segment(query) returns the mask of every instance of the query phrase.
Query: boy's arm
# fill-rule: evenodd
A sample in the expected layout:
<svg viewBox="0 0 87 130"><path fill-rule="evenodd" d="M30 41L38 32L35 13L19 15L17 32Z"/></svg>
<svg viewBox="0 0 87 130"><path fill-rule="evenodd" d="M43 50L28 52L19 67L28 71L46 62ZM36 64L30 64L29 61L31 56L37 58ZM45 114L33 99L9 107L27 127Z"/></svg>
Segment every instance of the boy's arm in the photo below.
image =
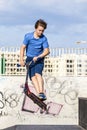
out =
<svg viewBox="0 0 87 130"><path fill-rule="evenodd" d="M49 48L45 48L42 54L39 55L38 58L42 58L49 54L50 53Z"/></svg>
<svg viewBox="0 0 87 130"><path fill-rule="evenodd" d="M33 61L36 62L38 58L42 58L49 54L50 53L49 48L45 48L43 52L43 53L38 56L33 58Z"/></svg>
<svg viewBox="0 0 87 130"><path fill-rule="evenodd" d="M24 54L26 46L26 45L23 44L20 49L20 65L23 66L25 65L24 60Z"/></svg>

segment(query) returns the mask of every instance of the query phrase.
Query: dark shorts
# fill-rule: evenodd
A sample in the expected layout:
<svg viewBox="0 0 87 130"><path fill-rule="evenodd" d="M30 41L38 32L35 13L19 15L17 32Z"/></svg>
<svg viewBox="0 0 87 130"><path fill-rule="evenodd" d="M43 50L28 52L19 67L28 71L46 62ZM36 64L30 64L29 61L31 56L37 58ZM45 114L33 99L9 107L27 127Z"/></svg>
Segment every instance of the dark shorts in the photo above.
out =
<svg viewBox="0 0 87 130"><path fill-rule="evenodd" d="M41 59L37 61L34 63L33 61L29 67L29 75L30 81L32 77L35 76L36 72L37 73L41 75L42 75L42 73L44 66L44 59ZM26 59L26 63L32 61L33 59L33 57L27 57Z"/></svg>

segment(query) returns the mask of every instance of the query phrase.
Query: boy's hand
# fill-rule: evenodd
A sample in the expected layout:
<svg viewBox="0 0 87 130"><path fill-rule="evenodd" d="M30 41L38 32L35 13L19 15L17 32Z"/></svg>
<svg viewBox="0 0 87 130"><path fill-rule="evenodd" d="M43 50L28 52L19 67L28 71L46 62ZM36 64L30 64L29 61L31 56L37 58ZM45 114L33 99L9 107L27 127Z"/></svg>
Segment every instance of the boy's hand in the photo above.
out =
<svg viewBox="0 0 87 130"><path fill-rule="evenodd" d="M20 65L23 67L25 64L23 60L20 60Z"/></svg>
<svg viewBox="0 0 87 130"><path fill-rule="evenodd" d="M33 60L35 63L37 61L38 57L34 57Z"/></svg>

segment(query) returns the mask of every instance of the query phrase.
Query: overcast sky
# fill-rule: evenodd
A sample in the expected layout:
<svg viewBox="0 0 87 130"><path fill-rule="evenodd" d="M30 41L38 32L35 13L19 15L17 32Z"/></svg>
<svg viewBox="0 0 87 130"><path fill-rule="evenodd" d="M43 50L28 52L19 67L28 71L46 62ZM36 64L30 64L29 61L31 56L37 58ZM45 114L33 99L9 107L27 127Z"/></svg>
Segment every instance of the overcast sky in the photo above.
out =
<svg viewBox="0 0 87 130"><path fill-rule="evenodd" d="M26 33L34 31L34 25L37 20L40 19L40 18L45 20L48 24L48 26L44 33L47 36L50 47L87 47L87 44L80 44L78 45L74 43L77 41L81 41L79 40L87 41L87 0L0 0L0 46L4 45L5 46L20 46L22 43L24 36Z"/></svg>

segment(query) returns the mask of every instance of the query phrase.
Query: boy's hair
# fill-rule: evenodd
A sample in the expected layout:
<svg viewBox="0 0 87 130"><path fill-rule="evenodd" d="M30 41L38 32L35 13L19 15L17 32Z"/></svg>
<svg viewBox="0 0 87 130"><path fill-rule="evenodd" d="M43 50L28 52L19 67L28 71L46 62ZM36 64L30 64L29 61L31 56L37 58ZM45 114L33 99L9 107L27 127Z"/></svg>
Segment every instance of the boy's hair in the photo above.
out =
<svg viewBox="0 0 87 130"><path fill-rule="evenodd" d="M36 21L35 26L35 30L39 25L45 28L44 29L48 28L47 27L47 24L44 20L40 19Z"/></svg>

